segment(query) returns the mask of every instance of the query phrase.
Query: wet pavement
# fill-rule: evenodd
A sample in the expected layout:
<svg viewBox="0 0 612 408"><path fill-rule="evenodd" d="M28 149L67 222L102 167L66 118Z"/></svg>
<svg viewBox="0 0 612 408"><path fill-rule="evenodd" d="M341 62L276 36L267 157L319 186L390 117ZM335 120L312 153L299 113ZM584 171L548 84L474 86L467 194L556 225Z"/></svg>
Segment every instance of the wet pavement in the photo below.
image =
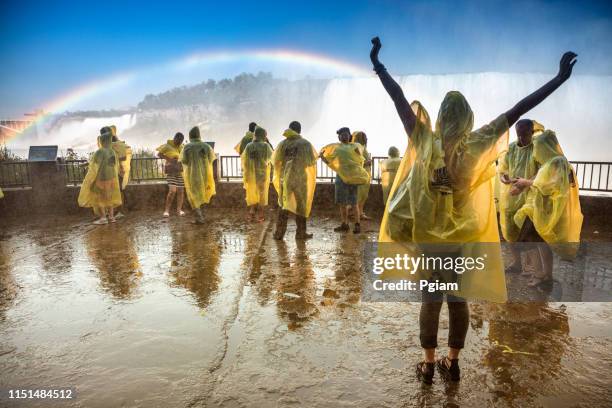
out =
<svg viewBox="0 0 612 408"><path fill-rule="evenodd" d="M366 221L363 234L334 234L335 215L319 214L309 221L315 240L295 242L292 220L284 243L272 239L270 223L244 225L245 213L218 209L208 213L209 225L200 228L179 217L162 220L157 213L138 212L112 225L93 226L81 217L35 218L2 221L0 255L0 388L76 387L76 398L62 406L89 407L296 407L498 406L503 407L547 406L562 407L609 406L612 399L612 324L611 303L558 303L498 306L471 304L471 327L462 356L462 381L449 386L436 377L433 387L423 387L415 381L413 365L421 359L418 335L418 303L361 303L360 267L364 241L376 239L378 224ZM610 230L586 224L588 239L609 240ZM51 401L2 401L5 406L59 406ZM445 345L448 325L447 313L443 307L439 343Z"/></svg>

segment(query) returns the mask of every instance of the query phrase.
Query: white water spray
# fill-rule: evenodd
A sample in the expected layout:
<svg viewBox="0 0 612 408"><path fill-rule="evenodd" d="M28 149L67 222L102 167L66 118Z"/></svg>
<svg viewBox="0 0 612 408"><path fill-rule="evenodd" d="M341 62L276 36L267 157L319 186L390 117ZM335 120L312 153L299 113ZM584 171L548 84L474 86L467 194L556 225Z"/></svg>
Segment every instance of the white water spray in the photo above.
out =
<svg viewBox="0 0 612 408"><path fill-rule="evenodd" d="M267 128L270 140L276 145L282 138L281 134L291 119L302 121L303 134L318 148L337 140L335 131L345 125L354 130L363 130L368 134L370 151L375 155L385 155L392 144L404 151L407 144L407 138L391 100L376 77L331 79L319 99L290 92L276 102L283 105L283 109L268 109L264 117L240 119L246 123L228 123L227 113L218 115L213 107L201 107L197 109L171 109L164 113L146 111L114 117L63 118L50 127L39 126L36 132L20 137L9 143L9 147L23 149L35 144L58 144L62 150L70 147L82 151L93 151L96 147L96 137L103 126L115 124L120 135L129 130L125 139L134 147L154 148L173 135L174 131L187 131L192 126L205 120L218 131L205 133L207 139L216 141L218 153L226 155L235 154L232 148L242 136L248 120L254 120ZM610 133L612 118L609 112L612 105L612 76L585 76L575 75L544 102L526 115L555 131L569 160L612 161L612 143ZM465 95L475 114L475 127L483 126L550 79L550 75L530 74L476 73L478 74L416 75L396 77L408 99L421 101L434 121L440 104L448 90L458 90ZM160 115L159 123L172 127L156 133L154 129L137 126L139 119ZM314 118L306 119L300 105L287 107L287 99L315 105ZM241 105L237 105L233 114L240 116ZM512 130L511 141L516 137Z"/></svg>

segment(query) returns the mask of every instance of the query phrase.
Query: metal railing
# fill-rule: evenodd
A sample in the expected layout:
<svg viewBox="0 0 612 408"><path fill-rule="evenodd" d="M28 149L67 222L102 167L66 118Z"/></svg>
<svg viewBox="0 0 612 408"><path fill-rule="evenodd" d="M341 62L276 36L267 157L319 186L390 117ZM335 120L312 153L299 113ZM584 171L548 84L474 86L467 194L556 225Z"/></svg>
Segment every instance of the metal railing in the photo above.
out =
<svg viewBox="0 0 612 408"><path fill-rule="evenodd" d="M25 187L30 186L30 176L29 165L27 161L4 161L0 163L0 187L8 188L15 187Z"/></svg>
<svg viewBox="0 0 612 408"><path fill-rule="evenodd" d="M242 180L242 172L241 161L240 156L219 156L219 180L224 180L228 182L234 180Z"/></svg>
<svg viewBox="0 0 612 408"><path fill-rule="evenodd" d="M150 157L144 158L132 158L130 168L130 182L137 183L145 181L165 180L165 174L163 170L164 164L163 159ZM87 172L88 160L66 160L63 164L66 170L67 184L72 185L76 185L81 184Z"/></svg>
<svg viewBox="0 0 612 408"><path fill-rule="evenodd" d="M227 181L238 181L242 179L242 171L240 157L238 156L220 156L219 159L220 166L219 168L220 172L219 179ZM336 175L336 173L331 169L319 158L317 161L317 182L328 182L333 183ZM381 179L381 162L387 158L378 156L376 157L372 157L372 183L380 183Z"/></svg>
<svg viewBox="0 0 612 408"><path fill-rule="evenodd" d="M143 181L148 181L165 180L166 177L164 171L164 160L159 158L151 157L145 158L132 158L130 169L130 180L136 183L139 183Z"/></svg>
<svg viewBox="0 0 612 408"><path fill-rule="evenodd" d="M76 185L81 184L87 172L88 160L67 160L62 164L65 166L66 172L67 184L72 185Z"/></svg>
<svg viewBox="0 0 612 408"><path fill-rule="evenodd" d="M596 162L574 161L570 161L575 171L579 189L585 191L608 192L612 191L612 187L610 183L611 162Z"/></svg>
<svg viewBox="0 0 612 408"><path fill-rule="evenodd" d="M612 192L612 162L571 161L580 190L596 192ZM131 158L130 183L165 180L164 165L164 159L149 157L145 158ZM0 186L5 188L30 186L30 169L28 161L5 161L0 163ZM238 181L242 179L242 170L239 156L218 156L219 181ZM87 160L67 160L62 163L66 170L67 183L71 185L81 184L87 172ZM317 160L317 182L333 182L336 174L323 161ZM377 156L372 158L372 176L371 183L376 184L381 182L381 163L387 157Z"/></svg>

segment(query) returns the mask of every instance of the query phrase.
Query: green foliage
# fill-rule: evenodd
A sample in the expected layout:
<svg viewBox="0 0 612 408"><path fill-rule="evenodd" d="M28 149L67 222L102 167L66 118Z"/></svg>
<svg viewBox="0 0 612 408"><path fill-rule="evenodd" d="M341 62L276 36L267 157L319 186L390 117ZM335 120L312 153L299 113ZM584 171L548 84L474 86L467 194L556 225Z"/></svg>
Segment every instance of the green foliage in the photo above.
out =
<svg viewBox="0 0 612 408"><path fill-rule="evenodd" d="M25 160L14 153L5 145L0 145L0 162L13 161L20 161Z"/></svg>
<svg viewBox="0 0 612 408"><path fill-rule="evenodd" d="M224 79L217 82L210 79L194 86L186 86L178 87L162 93L155 95L150 94L145 96L144 100L138 104L138 109L163 109L194 105L205 105L214 104L222 106L234 106L246 100L258 89L262 86L268 86L285 81L273 78L271 73L260 72L256 75L245 73L239 75L232 79Z"/></svg>

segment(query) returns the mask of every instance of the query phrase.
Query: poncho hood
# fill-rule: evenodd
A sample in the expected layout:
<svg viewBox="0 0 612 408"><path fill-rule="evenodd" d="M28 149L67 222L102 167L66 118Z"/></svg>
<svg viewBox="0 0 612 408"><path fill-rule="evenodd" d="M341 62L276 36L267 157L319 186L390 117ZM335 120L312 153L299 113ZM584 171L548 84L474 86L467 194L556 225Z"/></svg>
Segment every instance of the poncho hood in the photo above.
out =
<svg viewBox="0 0 612 408"><path fill-rule="evenodd" d="M253 137L253 141L256 142L265 142L266 140L267 133L265 129L260 127L257 127L254 133Z"/></svg>
<svg viewBox="0 0 612 408"><path fill-rule="evenodd" d="M293 130L293 129L288 128L290 129L286 129L283 133L283 136L287 138L292 138L301 137L301 135Z"/></svg>
<svg viewBox="0 0 612 408"><path fill-rule="evenodd" d="M461 148L462 143L472 130L474 121L474 117L473 112L468 102L460 92L456 91L449 91L446 95L441 104L436 122L436 131L445 145L455 147L450 150L455 152L456 148Z"/></svg>
<svg viewBox="0 0 612 408"><path fill-rule="evenodd" d="M367 144L367 139L366 134L362 131L354 131L352 135L352 140L351 138L352 143L358 143L364 146L368 145Z"/></svg>
<svg viewBox="0 0 612 408"><path fill-rule="evenodd" d="M538 136L533 140L534 150L534 156L536 161L543 164L554 158L558 156L564 156L563 152L559 144L555 133L551 130L545 130L542 134Z"/></svg>
<svg viewBox="0 0 612 408"><path fill-rule="evenodd" d="M108 132L105 132L99 136L98 140L100 147L105 148L111 148L112 144L112 133Z"/></svg>
<svg viewBox="0 0 612 408"><path fill-rule="evenodd" d="M196 141L201 140L200 129L196 126L197 127L193 127L189 132L189 137L190 141Z"/></svg>
<svg viewBox="0 0 612 408"><path fill-rule="evenodd" d="M398 158L400 154L399 149L396 147L391 147L388 152L388 156L391 158Z"/></svg>

